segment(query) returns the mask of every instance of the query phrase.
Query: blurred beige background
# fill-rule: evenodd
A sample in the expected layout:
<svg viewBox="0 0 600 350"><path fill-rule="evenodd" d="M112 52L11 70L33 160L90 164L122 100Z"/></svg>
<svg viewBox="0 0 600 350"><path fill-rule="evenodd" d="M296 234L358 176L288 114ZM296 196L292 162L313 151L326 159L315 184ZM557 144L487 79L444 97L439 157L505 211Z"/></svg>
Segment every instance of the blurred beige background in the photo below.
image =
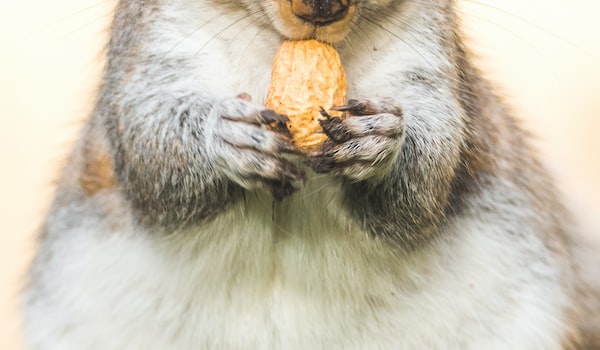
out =
<svg viewBox="0 0 600 350"><path fill-rule="evenodd" d="M0 212L2 216L0 236L0 349L21 349L22 343L19 335L18 292L23 282L23 273L33 251L35 231L50 200L58 170L90 108L102 65L102 50L114 0L22 0L0 2L0 150L3 167L0 177ZM498 84L500 93L505 96L525 123L539 138L538 144L565 192L593 235L600 221L600 141L596 134L600 131L600 36L600 1L594 0L463 0L462 9L473 47L486 74Z"/></svg>

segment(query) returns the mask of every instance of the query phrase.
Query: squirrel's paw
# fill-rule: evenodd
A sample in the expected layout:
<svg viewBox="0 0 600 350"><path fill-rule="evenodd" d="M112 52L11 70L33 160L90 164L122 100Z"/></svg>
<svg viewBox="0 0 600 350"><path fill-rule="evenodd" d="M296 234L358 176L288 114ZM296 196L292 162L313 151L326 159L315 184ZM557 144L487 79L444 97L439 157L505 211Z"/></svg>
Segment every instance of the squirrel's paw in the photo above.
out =
<svg viewBox="0 0 600 350"><path fill-rule="evenodd" d="M271 192L276 199L281 199L290 194L294 191L293 182L307 179L304 171L288 160L282 157L283 154L297 154L302 152L291 144L289 132L285 127L287 117L276 113L272 110L251 102L251 98L246 94L241 94L236 98L226 99L213 108L210 126L212 139L207 144L207 151L213 155L215 162L215 166L231 180L244 188L249 189L263 188Z"/></svg>
<svg viewBox="0 0 600 350"><path fill-rule="evenodd" d="M335 107L331 109L346 112L345 118L331 117L325 111L321 112L326 119L321 120L321 125L328 138L320 149L310 154L310 159L306 162L315 172L344 176L357 181L385 174L400 150L404 138L405 128L402 110L392 98L373 98L361 100L349 100L347 105Z"/></svg>

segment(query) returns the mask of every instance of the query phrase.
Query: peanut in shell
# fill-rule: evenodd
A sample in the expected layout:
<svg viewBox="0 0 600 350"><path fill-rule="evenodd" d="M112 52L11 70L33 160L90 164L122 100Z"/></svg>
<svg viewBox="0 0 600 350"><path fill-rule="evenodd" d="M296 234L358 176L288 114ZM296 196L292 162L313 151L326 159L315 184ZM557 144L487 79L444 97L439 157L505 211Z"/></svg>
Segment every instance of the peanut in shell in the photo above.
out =
<svg viewBox="0 0 600 350"><path fill-rule="evenodd" d="M289 119L287 125L296 146L308 150L314 150L320 147L327 137L322 131L319 121L321 117L321 108L327 110L331 107L344 105L346 101L346 93L347 87L346 76L338 53L331 45L314 40L305 40L293 41L285 40L281 45L275 56L272 68L271 83L265 104L270 108L281 114L287 115ZM342 116L342 112L328 111L331 116Z"/></svg>

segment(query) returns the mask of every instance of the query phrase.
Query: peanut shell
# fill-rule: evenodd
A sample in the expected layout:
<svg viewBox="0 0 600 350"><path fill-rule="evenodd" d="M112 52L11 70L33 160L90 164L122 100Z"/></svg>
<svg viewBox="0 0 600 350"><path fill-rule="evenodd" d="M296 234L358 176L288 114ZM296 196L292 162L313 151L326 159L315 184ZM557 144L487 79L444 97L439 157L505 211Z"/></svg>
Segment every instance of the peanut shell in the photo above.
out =
<svg viewBox="0 0 600 350"><path fill-rule="evenodd" d="M338 53L331 45L314 40L307 40L293 41L285 40L281 45L275 56L272 68L271 82L265 105L280 114L288 115L289 120L287 126L291 133L295 144L301 148L309 150L317 149L327 138L319 123L321 108L327 109L333 106L340 106L345 104L347 87L346 76ZM342 116L342 112L328 111L331 116Z"/></svg>

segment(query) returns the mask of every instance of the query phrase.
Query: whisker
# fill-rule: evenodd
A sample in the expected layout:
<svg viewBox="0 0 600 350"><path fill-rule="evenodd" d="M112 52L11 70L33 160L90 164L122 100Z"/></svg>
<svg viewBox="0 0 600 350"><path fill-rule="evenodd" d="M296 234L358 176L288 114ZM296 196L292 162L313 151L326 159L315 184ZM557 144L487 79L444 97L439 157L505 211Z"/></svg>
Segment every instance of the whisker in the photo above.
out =
<svg viewBox="0 0 600 350"><path fill-rule="evenodd" d="M249 51L250 46L251 46L259 35L261 33L265 30L265 28L264 26L260 26L259 28L251 39L250 39L242 52L246 52Z"/></svg>
<svg viewBox="0 0 600 350"><path fill-rule="evenodd" d="M217 32L201 46L198 50L193 56L193 57L197 57L208 45L216 39L222 34L237 24L246 19L248 19L253 15L259 12L258 10L248 14L244 14L241 16L235 19L234 21Z"/></svg>
<svg viewBox="0 0 600 350"><path fill-rule="evenodd" d="M250 39L245 47L241 52L248 52L250 47L254 42L261 32L262 33L266 28L263 26L259 26L259 28L254 34L252 38ZM239 34L246 30L249 26L256 23L252 21L248 21L247 25L242 26L238 32L233 35L233 38L239 38L240 36ZM253 12L248 15L248 19L252 19L250 17L255 14L260 12L258 11L254 11L256 12ZM233 39L232 41L229 46L230 47L234 46L233 45Z"/></svg>
<svg viewBox="0 0 600 350"><path fill-rule="evenodd" d="M114 13L114 9L111 9L110 11L106 13L101 15L93 20L89 21L82 25L72 30L71 30L61 37L51 42L51 44L56 44L66 40L72 37L77 34L81 33L83 29L89 27L94 24L108 17L111 17Z"/></svg>
<svg viewBox="0 0 600 350"><path fill-rule="evenodd" d="M492 25L496 27L509 34L524 44L526 44L528 48L535 52L540 58L546 58L543 52L539 50L537 46L531 44L531 41L528 41L525 37L510 29L506 26L479 15L472 13L466 15L472 18L476 18L481 21Z"/></svg>
<svg viewBox="0 0 600 350"><path fill-rule="evenodd" d="M469 3L496 11L502 13L530 26L540 31L545 34L555 38L568 45L592 57L596 57L593 53L583 47L578 45L572 41L560 35L555 32L551 31L544 27L524 17L505 9L491 4L476 0L463 0Z"/></svg>
<svg viewBox="0 0 600 350"><path fill-rule="evenodd" d="M369 37L368 33L365 33L356 29L355 26L351 26L350 29L351 33L361 40L357 41L364 45L363 51L369 51L375 46L374 42L371 37ZM346 37L345 40L347 47L349 47L351 51L358 51L357 42L351 42L350 38ZM369 42L372 47L368 47Z"/></svg>
<svg viewBox="0 0 600 350"><path fill-rule="evenodd" d="M44 32L48 29L65 22L67 20L71 19L76 16L82 14L86 12L94 9L102 5L114 2L111 0L103 0L95 3L91 5L81 8L49 22L41 25L33 30L29 33L25 34L22 39L25 39L40 32ZM113 9L111 13L115 10Z"/></svg>
<svg viewBox="0 0 600 350"><path fill-rule="evenodd" d="M200 30L206 26L227 13L228 12L220 12L214 16L210 19L206 21L189 33L176 43L168 50L165 53L161 58L160 60L161 62L165 60L168 55L172 52L184 42L190 38Z"/></svg>
<svg viewBox="0 0 600 350"><path fill-rule="evenodd" d="M420 56L430 68L435 69L435 65L430 62L424 54L413 45L394 32L387 28L383 25L370 18L366 16L361 16L362 19L381 29L389 35L399 40Z"/></svg>

